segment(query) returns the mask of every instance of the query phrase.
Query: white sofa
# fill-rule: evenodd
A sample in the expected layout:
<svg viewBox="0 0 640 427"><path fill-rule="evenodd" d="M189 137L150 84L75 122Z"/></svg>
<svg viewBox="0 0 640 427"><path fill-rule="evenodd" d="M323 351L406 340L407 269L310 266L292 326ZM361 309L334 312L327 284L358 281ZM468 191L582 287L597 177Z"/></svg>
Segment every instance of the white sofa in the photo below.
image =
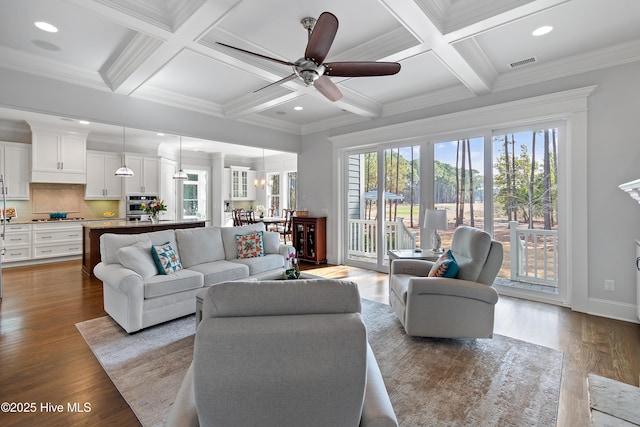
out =
<svg viewBox="0 0 640 427"><path fill-rule="evenodd" d="M160 323L194 313L196 308L196 294L203 288L217 283L249 278L262 279L274 279L283 273L286 254L296 251L292 246L280 244L278 232L266 232L263 223L237 227L211 227L167 230L137 234L120 234L104 233L100 239L101 261L94 269L95 276L103 282L104 309L123 329L129 333ZM160 274L151 254L152 245L163 245L168 241L178 254L182 269L171 274ZM238 259L236 235L244 235L253 231L263 231L264 256Z"/></svg>

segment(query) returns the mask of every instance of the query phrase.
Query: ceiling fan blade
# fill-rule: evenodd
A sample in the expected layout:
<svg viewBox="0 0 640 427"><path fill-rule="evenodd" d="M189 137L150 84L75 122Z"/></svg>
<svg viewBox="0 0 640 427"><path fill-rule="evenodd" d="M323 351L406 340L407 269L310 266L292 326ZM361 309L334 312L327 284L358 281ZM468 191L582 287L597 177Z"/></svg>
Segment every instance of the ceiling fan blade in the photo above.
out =
<svg viewBox="0 0 640 427"><path fill-rule="evenodd" d="M259 57L260 58L279 63L285 65L289 66L293 66L294 64L292 62L286 61L281 60L263 55L246 50L236 47L219 42L215 43L241 52L247 54Z"/></svg>
<svg viewBox="0 0 640 427"><path fill-rule="evenodd" d="M337 62L324 64L326 68L324 74L329 76L350 77L382 76L395 74L400 71L401 67L400 63L388 62L358 61L360 62Z"/></svg>
<svg viewBox="0 0 640 427"><path fill-rule="evenodd" d="M262 87L253 91L253 93L263 90L272 86L278 85L290 80L294 79L298 76L294 73L290 75L279 80Z"/></svg>
<svg viewBox="0 0 640 427"><path fill-rule="evenodd" d="M337 101L342 98L342 94L335 84L326 76L322 76L314 81L314 87L323 95L328 99L333 102Z"/></svg>
<svg viewBox="0 0 640 427"><path fill-rule="evenodd" d="M338 28L338 19L331 12L323 12L317 20L309 38L305 53L305 58L312 60L319 65L324 61L330 49L336 35Z"/></svg>

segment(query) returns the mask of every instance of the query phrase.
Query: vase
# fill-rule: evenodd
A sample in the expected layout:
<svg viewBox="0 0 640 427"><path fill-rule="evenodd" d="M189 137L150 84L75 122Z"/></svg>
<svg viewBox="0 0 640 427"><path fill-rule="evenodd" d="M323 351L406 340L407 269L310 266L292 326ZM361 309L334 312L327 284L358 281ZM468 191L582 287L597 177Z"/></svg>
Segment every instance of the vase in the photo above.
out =
<svg viewBox="0 0 640 427"><path fill-rule="evenodd" d="M160 220L159 217L159 212L155 212L151 214L150 217L152 224L158 224Z"/></svg>
<svg viewBox="0 0 640 427"><path fill-rule="evenodd" d="M290 268L292 269L287 269L284 273L285 280L286 279L290 279L288 280L294 279L298 279L300 276L300 271L294 268Z"/></svg>

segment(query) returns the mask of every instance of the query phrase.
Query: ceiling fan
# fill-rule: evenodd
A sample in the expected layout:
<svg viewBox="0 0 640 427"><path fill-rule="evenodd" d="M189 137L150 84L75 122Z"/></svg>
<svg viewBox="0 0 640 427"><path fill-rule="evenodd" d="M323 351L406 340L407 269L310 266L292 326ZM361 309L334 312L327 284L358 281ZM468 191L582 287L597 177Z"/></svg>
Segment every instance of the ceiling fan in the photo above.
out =
<svg viewBox="0 0 640 427"><path fill-rule="evenodd" d="M292 67L294 73L280 80L270 84L258 90L288 81L298 77L308 86L312 84L325 97L334 102L342 98L342 94L336 85L330 80L329 76L344 77L359 77L392 75L398 73L401 67L399 63L389 62L361 61L323 63L329 51L336 35L338 27L338 19L331 12L323 12L317 20L309 17L301 19L301 23L308 32L308 41L304 56L294 62L285 61L259 54L219 42L215 43L235 50Z"/></svg>

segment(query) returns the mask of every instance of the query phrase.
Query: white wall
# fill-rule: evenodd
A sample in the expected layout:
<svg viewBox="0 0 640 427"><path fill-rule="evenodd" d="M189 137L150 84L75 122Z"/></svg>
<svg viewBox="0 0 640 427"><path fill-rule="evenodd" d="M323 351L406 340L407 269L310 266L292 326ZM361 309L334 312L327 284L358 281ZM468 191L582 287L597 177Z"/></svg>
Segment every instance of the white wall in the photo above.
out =
<svg viewBox="0 0 640 427"><path fill-rule="evenodd" d="M361 124L332 130L330 134L317 134L304 136L298 163L301 202L315 215L325 208L329 208L328 231L328 257L331 263L338 261L339 248L336 236L339 230L337 203L333 198L338 181L337 160L332 154L334 145L326 138L373 128L400 124L423 118L434 117L448 113L593 85L598 85L589 98L588 125L588 141L573 142L578 149L586 149L588 173L587 186L587 259L572 260L581 268L587 269L587 307L581 309L591 313L638 322L635 312L635 299L636 291L634 238L640 238L640 206L618 188L618 184L640 178L640 62L556 80L551 82L502 92L428 109L402 117L388 117ZM604 291L604 279L614 279L616 284L614 292Z"/></svg>

